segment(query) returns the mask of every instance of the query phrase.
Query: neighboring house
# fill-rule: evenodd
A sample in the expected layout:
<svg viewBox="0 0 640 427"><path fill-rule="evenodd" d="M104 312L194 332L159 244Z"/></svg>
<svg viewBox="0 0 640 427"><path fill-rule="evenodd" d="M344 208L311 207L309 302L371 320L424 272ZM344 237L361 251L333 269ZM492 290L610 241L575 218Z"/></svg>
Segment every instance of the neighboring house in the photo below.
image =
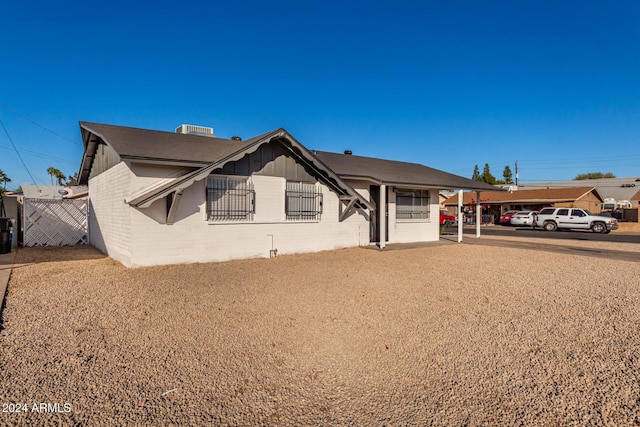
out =
<svg viewBox="0 0 640 427"><path fill-rule="evenodd" d="M61 191L64 191L64 186L33 185L30 184L24 184L21 186L22 192L22 197L30 199L62 199Z"/></svg>
<svg viewBox="0 0 640 427"><path fill-rule="evenodd" d="M216 261L254 257L266 257L278 253L300 253L364 245L403 242L434 241L439 239L439 189L459 189L490 190L492 186L416 164L308 150L282 128L247 140L218 138L212 135L172 133L101 124L80 122L80 126L85 149L79 176L79 184L88 185L90 199L89 238L91 244L127 266ZM177 129L183 131L189 126L183 125ZM197 128L199 132L207 132L207 128Z"/></svg>
<svg viewBox="0 0 640 427"><path fill-rule="evenodd" d="M521 184L517 185L519 189L553 189L575 187L595 187L602 199L613 199L619 201L631 201L634 195L640 187L640 177L632 177L628 178L607 178L580 180L576 180L548 182Z"/></svg>
<svg viewBox="0 0 640 427"><path fill-rule="evenodd" d="M40 185L24 184L21 186L22 192L22 197L29 199L36 199L59 200L66 198L88 198L88 187L84 186L56 186Z"/></svg>
<svg viewBox="0 0 640 427"><path fill-rule="evenodd" d="M533 189L522 189L506 192L480 192L480 201L485 215L493 215L495 219L508 210L539 210L546 206L569 207L574 207L587 209L595 213L599 212L603 199L597 190L593 187L577 187L573 188ZM466 208L474 208L478 203L476 193L464 193L463 204ZM454 195L445 202L445 206L454 211L458 204L458 196Z"/></svg>
<svg viewBox="0 0 640 427"><path fill-rule="evenodd" d="M440 191L439 194L439 203L440 207L444 208L445 201L446 202L449 198L451 196L449 196L442 191Z"/></svg>

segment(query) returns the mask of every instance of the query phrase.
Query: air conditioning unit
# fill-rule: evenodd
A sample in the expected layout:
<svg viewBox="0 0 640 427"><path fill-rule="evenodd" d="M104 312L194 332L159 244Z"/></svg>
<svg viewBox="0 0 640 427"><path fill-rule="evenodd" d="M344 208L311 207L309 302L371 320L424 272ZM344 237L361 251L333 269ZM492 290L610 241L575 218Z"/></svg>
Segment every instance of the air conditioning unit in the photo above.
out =
<svg viewBox="0 0 640 427"><path fill-rule="evenodd" d="M186 134L196 135L209 136L215 136L213 127L206 127L194 125L186 124L182 124L175 129L175 133Z"/></svg>

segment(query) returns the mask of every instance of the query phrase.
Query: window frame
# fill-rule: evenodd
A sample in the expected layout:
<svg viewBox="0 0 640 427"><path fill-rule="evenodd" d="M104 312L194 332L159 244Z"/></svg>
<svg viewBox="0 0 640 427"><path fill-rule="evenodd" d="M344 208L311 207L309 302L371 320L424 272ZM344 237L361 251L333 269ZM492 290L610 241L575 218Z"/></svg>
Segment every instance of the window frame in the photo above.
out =
<svg viewBox="0 0 640 427"><path fill-rule="evenodd" d="M205 185L206 220L215 223L244 222L252 221L256 210L255 191L250 177L244 176L222 175L209 175L206 180ZM224 180L224 185L211 186L211 183L216 182L220 183ZM213 198L222 193L222 195L216 199Z"/></svg>
<svg viewBox="0 0 640 427"><path fill-rule="evenodd" d="M396 199L395 206L396 222L431 222L431 191L428 189L418 189L394 188ZM407 202L411 199L411 203L402 204Z"/></svg>

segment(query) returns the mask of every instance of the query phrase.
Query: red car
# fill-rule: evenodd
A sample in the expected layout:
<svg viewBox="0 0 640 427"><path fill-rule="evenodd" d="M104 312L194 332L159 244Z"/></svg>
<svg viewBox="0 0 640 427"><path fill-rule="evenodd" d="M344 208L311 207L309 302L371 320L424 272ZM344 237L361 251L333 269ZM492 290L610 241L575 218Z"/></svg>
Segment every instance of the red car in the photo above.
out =
<svg viewBox="0 0 640 427"><path fill-rule="evenodd" d="M457 218L448 211L448 210L444 209L440 209L440 225L450 226L456 222Z"/></svg>
<svg viewBox="0 0 640 427"><path fill-rule="evenodd" d="M511 225L511 219L515 214L519 212L518 210L511 210L506 212L500 216L500 225Z"/></svg>

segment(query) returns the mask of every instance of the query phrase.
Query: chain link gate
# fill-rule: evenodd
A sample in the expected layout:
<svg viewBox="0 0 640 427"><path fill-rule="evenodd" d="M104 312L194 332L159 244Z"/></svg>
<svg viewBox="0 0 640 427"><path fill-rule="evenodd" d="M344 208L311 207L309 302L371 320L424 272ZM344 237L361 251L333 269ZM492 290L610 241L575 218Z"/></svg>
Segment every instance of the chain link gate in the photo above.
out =
<svg viewBox="0 0 640 427"><path fill-rule="evenodd" d="M24 198L24 229L23 246L56 246L88 244L88 200L80 200L64 199L60 200L30 199Z"/></svg>

